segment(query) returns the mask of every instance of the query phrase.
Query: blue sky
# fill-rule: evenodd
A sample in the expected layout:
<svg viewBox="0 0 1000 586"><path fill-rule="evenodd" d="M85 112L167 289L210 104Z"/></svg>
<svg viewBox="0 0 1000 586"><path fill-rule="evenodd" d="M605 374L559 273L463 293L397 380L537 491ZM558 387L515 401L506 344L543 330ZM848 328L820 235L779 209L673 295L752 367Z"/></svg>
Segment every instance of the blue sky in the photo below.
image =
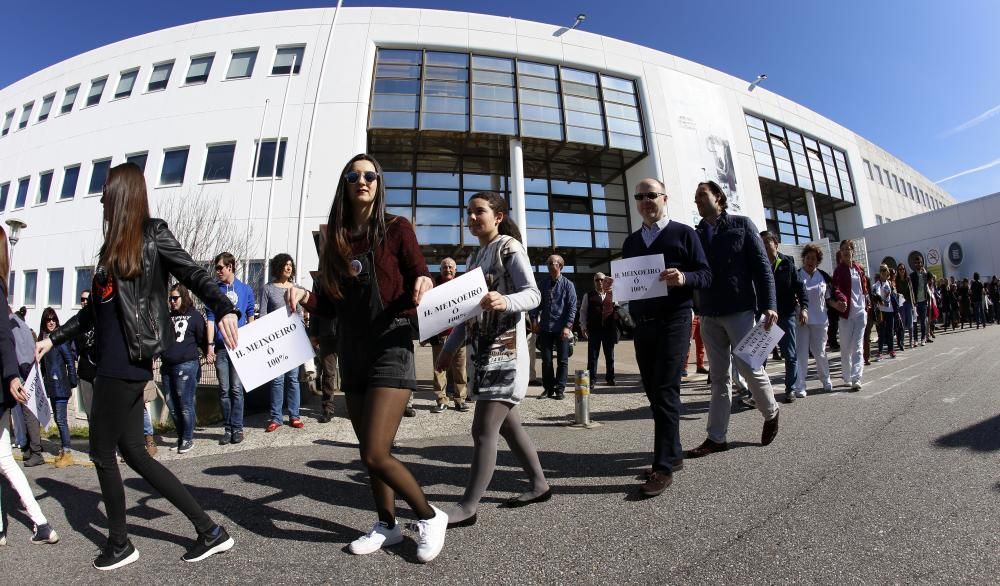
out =
<svg viewBox="0 0 1000 586"><path fill-rule="evenodd" d="M344 2L349 6L402 6L471 11L569 25L580 11L587 14L584 29L659 49L749 80L762 72L768 73L767 88L824 115L861 134L937 182L961 201L1000 190L1000 0L841 0L832 3L809 0L632 0L628 2L508 0L503 2L430 0L415 2L385 0L378 2ZM176 0L152 3L116 0L89 2L54 0L42 5L14 1L4 7L4 34L0 36L0 88L73 55L131 36L189 22L243 13L332 5L336 3L304 0Z"/></svg>

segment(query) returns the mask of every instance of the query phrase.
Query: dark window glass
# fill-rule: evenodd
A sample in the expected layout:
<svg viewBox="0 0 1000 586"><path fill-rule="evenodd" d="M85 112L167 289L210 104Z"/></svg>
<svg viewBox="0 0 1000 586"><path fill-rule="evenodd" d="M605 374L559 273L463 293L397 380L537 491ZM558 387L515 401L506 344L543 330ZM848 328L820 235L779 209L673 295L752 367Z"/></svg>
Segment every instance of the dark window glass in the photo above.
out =
<svg viewBox="0 0 1000 586"><path fill-rule="evenodd" d="M88 194L102 193L110 167L111 162L109 158L108 160L96 161L93 164L92 171L88 188Z"/></svg>
<svg viewBox="0 0 1000 586"><path fill-rule="evenodd" d="M106 77L98 80L92 81L86 102L86 106L89 107L98 104L100 101L107 81Z"/></svg>
<svg viewBox="0 0 1000 586"><path fill-rule="evenodd" d="M47 172L40 175L39 180L39 184L38 203L41 204L47 203L51 187L53 172Z"/></svg>
<svg viewBox="0 0 1000 586"><path fill-rule="evenodd" d="M140 153L138 154L134 154L126 157L126 162L132 163L137 165L144 172L148 157L148 153Z"/></svg>
<svg viewBox="0 0 1000 586"><path fill-rule="evenodd" d="M192 58L185 80L185 84L192 84L205 83L209 76L214 59L214 54L206 56Z"/></svg>
<svg viewBox="0 0 1000 586"><path fill-rule="evenodd" d="M167 87L173 66L173 62L160 64L155 66L151 75L147 89L149 92L162 90Z"/></svg>
<svg viewBox="0 0 1000 586"><path fill-rule="evenodd" d="M0 211L6 210L6 206L9 194L10 184L6 183L7 184L0 185Z"/></svg>
<svg viewBox="0 0 1000 586"><path fill-rule="evenodd" d="M381 63L391 63L417 65L421 64L421 57L422 53L420 51L406 50L402 50L380 49L378 53L378 61Z"/></svg>
<svg viewBox="0 0 1000 586"><path fill-rule="evenodd" d="M64 271L63 269L50 269L48 272L49 285L48 304L51 306L62 306Z"/></svg>
<svg viewBox="0 0 1000 586"><path fill-rule="evenodd" d="M35 102L30 102L27 104L25 104L22 110L22 115L18 125L18 129L22 129L27 126L30 116L32 110Z"/></svg>
<svg viewBox="0 0 1000 586"><path fill-rule="evenodd" d="M278 153L276 167L275 166L275 153L276 141L272 139L261 142L259 148L259 160L255 157L253 168L255 169L255 177L260 178L270 178L273 171L276 177L283 177L283 167L285 159L287 143L287 139L282 139Z"/></svg>
<svg viewBox="0 0 1000 586"><path fill-rule="evenodd" d="M445 66L455 68L467 68L469 64L469 54L461 53L437 52L429 51L426 54L426 65Z"/></svg>
<svg viewBox="0 0 1000 586"><path fill-rule="evenodd" d="M51 94L44 98L39 112L38 119L39 122L46 120L49 116L53 102L54 102L55 94Z"/></svg>
<svg viewBox="0 0 1000 586"><path fill-rule="evenodd" d="M118 99L130 96L133 90L139 71L138 69L131 71L122 73L120 77L118 86L115 93L115 98Z"/></svg>
<svg viewBox="0 0 1000 586"><path fill-rule="evenodd" d="M93 277L93 267L82 267L76 269L76 287L73 305L75 306L79 306L79 300L83 291L83 290L91 288Z"/></svg>
<svg viewBox="0 0 1000 586"><path fill-rule="evenodd" d="M35 306L36 302L37 284L37 271L25 271L24 304L27 306Z"/></svg>
<svg viewBox="0 0 1000 586"><path fill-rule="evenodd" d="M63 182L60 193L60 199L72 199L75 195L77 185L80 171L80 166L75 166L64 169L64 175Z"/></svg>
<svg viewBox="0 0 1000 586"><path fill-rule="evenodd" d="M179 185L183 183L185 175L187 162L189 151L186 147L182 149L172 150L164 152L164 158L160 178L160 185Z"/></svg>
<svg viewBox="0 0 1000 586"><path fill-rule="evenodd" d="M69 113L72 109L79 90L79 86L74 86L70 88L67 88L61 108L60 113L62 114Z"/></svg>
<svg viewBox="0 0 1000 586"><path fill-rule="evenodd" d="M231 173L235 150L235 144L226 144L222 145L213 145L208 147L203 175L203 181L226 181L230 180Z"/></svg>
<svg viewBox="0 0 1000 586"><path fill-rule="evenodd" d="M14 110L10 110L5 116L2 132L0 136L6 136L9 132L12 122L14 115Z"/></svg>
<svg viewBox="0 0 1000 586"><path fill-rule="evenodd" d="M21 178L18 183L18 190L15 202L15 209L23 208L26 202L26 200L30 183L30 178Z"/></svg>
<svg viewBox="0 0 1000 586"><path fill-rule="evenodd" d="M233 52L227 73L226 79L233 79L248 78L252 76L258 51L257 49Z"/></svg>
<svg viewBox="0 0 1000 586"><path fill-rule="evenodd" d="M299 74L304 56L304 47L286 47L277 49L274 62L271 73L273 75L287 75L290 73ZM294 63L294 71L291 70Z"/></svg>

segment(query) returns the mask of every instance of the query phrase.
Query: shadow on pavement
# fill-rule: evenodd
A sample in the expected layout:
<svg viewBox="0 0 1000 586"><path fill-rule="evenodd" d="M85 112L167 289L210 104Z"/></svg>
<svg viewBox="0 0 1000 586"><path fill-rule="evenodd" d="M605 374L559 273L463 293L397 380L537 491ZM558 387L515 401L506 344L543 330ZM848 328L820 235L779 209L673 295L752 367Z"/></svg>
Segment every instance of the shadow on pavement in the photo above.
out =
<svg viewBox="0 0 1000 586"><path fill-rule="evenodd" d="M968 448L977 452L991 452L1000 450L1000 414L981 422L957 431L942 436L935 441L936 446L948 448Z"/></svg>

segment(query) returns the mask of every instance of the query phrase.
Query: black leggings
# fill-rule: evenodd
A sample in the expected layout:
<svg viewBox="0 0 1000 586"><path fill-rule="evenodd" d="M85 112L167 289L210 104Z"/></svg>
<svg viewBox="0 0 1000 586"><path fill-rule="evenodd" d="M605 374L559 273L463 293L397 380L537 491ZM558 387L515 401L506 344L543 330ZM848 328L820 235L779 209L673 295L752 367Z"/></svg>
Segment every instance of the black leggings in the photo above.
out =
<svg viewBox="0 0 1000 586"><path fill-rule="evenodd" d="M192 522L199 534L208 534L216 526L188 491L172 473L148 454L145 447L143 427L143 392L146 382L99 377L94 382L93 402L90 417L90 451L97 473L108 519L110 540L117 545L123 545L127 539L125 495L115 451L119 451L129 467L139 474Z"/></svg>

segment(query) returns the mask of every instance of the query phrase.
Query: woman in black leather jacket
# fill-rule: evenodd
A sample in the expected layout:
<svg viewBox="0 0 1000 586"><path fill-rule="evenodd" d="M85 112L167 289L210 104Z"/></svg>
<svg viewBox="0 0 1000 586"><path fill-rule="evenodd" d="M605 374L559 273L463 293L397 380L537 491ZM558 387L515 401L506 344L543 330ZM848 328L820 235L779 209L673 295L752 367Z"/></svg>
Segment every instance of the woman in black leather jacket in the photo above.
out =
<svg viewBox="0 0 1000 586"><path fill-rule="evenodd" d="M93 565L100 570L113 570L138 560L138 552L128 538L125 517L125 494L114 450L118 449L127 464L188 517L198 532L197 542L182 558L193 563L233 547L233 541L222 527L214 523L176 477L147 453L143 435L143 388L153 377L151 361L174 341L166 300L168 274L184 284L220 316L220 328L228 346L235 349L237 341L237 317L230 301L220 293L213 279L184 251L162 220L150 218L145 180L139 167L128 162L110 170L102 197L105 241L100 250L91 293L91 303L36 346L36 358L40 358L54 346L95 328L96 375L90 422L90 451L97 471L109 525L109 540Z"/></svg>

